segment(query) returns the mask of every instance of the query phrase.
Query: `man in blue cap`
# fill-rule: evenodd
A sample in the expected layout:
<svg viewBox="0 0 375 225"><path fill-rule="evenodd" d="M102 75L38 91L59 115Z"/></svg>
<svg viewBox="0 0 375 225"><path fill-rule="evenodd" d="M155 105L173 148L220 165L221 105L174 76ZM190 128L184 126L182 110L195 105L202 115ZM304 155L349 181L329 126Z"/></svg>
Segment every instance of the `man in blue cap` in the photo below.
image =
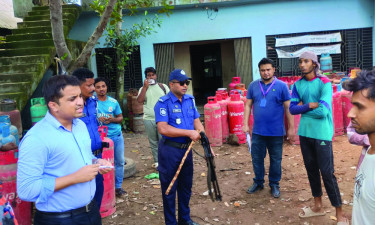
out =
<svg viewBox="0 0 375 225"><path fill-rule="evenodd" d="M166 225L176 225L177 223L175 212L176 210L175 206L176 190L178 195L178 225L197 225L197 223L191 220L190 215L189 201L190 201L193 176L193 165L192 152L189 153L182 167L179 175L168 195L166 195L166 191L174 176L191 141L198 141L201 137L198 131L204 131L204 128L199 119L200 116L196 108L193 95L186 94L191 78L187 77L185 72L179 68L171 72L169 79L170 92L166 95L160 98L156 104L154 109L155 113L155 120L157 124L158 130L162 136L162 138L159 143L159 148L158 157L159 165L158 169L162 192L165 221Z"/></svg>

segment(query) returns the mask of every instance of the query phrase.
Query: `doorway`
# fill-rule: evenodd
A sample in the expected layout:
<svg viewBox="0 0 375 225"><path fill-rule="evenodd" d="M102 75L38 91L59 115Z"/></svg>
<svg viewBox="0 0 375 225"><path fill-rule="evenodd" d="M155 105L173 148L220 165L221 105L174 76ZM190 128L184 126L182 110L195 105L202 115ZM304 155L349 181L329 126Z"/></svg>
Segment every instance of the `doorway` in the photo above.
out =
<svg viewBox="0 0 375 225"><path fill-rule="evenodd" d="M215 96L217 89L223 86L222 72L221 51L221 43L214 43L216 44L192 45L190 47L191 67L192 71L193 85L193 91L197 104L203 104L207 103L207 97L211 96Z"/></svg>

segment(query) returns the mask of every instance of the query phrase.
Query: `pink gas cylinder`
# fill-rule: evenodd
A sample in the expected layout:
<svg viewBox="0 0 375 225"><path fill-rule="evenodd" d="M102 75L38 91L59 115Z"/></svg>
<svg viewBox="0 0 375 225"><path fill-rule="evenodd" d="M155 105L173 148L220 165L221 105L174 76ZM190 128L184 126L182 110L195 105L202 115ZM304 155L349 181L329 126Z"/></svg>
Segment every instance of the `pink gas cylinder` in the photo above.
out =
<svg viewBox="0 0 375 225"><path fill-rule="evenodd" d="M217 102L216 97L210 96L212 97L208 97L208 102L204 107L204 108L205 130L211 146L221 146L223 142L222 125L222 118L221 105Z"/></svg>
<svg viewBox="0 0 375 225"><path fill-rule="evenodd" d="M247 90L244 90L242 94L241 99L245 104L247 99L246 97L247 95Z"/></svg>
<svg viewBox="0 0 375 225"><path fill-rule="evenodd" d="M347 127L348 127L350 120L351 119L347 116L349 112L353 105L352 106L351 100L352 96L352 92L347 91L343 89L342 88L341 93L342 106L343 116L344 130L345 132Z"/></svg>
<svg viewBox="0 0 375 225"><path fill-rule="evenodd" d="M232 83L229 84L229 91L233 90L234 89L235 89L236 84L240 83L240 77L233 77L232 79Z"/></svg>
<svg viewBox="0 0 375 225"><path fill-rule="evenodd" d="M332 112L333 117L334 129L334 136L339 136L344 134L344 129L343 114L342 101L341 96L341 92L334 91L332 98L332 108L333 114ZM335 91L336 89L337 91L337 86L333 86L336 87Z"/></svg>
<svg viewBox="0 0 375 225"><path fill-rule="evenodd" d="M242 102L240 98L241 96L237 93L233 93L231 96L231 100L228 104L229 123L230 131L231 134L235 134L238 138L240 144L245 143L246 143L246 136L244 132L242 131L243 123L244 109L244 105L243 100Z"/></svg>
<svg viewBox="0 0 375 225"><path fill-rule="evenodd" d="M249 123L248 121L249 129L249 133L252 134L253 127L254 123L253 113L253 109L252 107L251 112L249 118Z"/></svg>
<svg viewBox="0 0 375 225"><path fill-rule="evenodd" d="M15 218L17 219L19 225L31 225L31 209L32 211L31 203L23 201L18 197L16 186L17 167L18 155L18 149L7 151L0 151L0 179L2 183L2 190L0 190L1 194L6 197L5 198L11 205L13 209L15 214Z"/></svg>
<svg viewBox="0 0 375 225"><path fill-rule="evenodd" d="M103 175L104 181L104 192L102 202L100 209L100 213L102 218L106 217L113 214L116 210L115 203L116 203L115 198L115 173L114 169L109 172ZM105 126L100 126L99 129L100 136L103 143L108 143L104 148L103 147L102 158L109 161L113 166L114 164L114 146L113 142L109 137L108 139L107 134L108 128Z"/></svg>
<svg viewBox="0 0 375 225"><path fill-rule="evenodd" d="M229 136L229 131L228 114L228 106L227 108L228 103L227 101L222 99L222 94L218 93L217 95L216 93L216 99L217 101L220 105L221 109L222 135L223 143L226 143L227 139Z"/></svg>

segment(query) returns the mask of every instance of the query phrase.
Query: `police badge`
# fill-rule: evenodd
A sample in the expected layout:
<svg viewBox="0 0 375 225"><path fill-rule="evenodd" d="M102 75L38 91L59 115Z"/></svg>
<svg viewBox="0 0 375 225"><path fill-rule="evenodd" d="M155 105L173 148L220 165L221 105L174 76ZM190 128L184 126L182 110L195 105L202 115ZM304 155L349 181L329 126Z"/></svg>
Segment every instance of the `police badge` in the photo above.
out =
<svg viewBox="0 0 375 225"><path fill-rule="evenodd" d="M181 124L181 119L179 118L176 119L176 124L179 124L177 125Z"/></svg>
<svg viewBox="0 0 375 225"><path fill-rule="evenodd" d="M160 115L162 116L166 116L167 113L165 108L160 108Z"/></svg>

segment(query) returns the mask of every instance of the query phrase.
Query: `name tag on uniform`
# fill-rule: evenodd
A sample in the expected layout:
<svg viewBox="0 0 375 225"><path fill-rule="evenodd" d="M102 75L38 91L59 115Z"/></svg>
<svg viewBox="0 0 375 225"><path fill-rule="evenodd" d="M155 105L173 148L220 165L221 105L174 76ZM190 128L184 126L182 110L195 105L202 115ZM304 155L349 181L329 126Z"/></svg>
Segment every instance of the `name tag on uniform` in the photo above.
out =
<svg viewBox="0 0 375 225"><path fill-rule="evenodd" d="M173 113L181 113L181 109L173 109Z"/></svg>

